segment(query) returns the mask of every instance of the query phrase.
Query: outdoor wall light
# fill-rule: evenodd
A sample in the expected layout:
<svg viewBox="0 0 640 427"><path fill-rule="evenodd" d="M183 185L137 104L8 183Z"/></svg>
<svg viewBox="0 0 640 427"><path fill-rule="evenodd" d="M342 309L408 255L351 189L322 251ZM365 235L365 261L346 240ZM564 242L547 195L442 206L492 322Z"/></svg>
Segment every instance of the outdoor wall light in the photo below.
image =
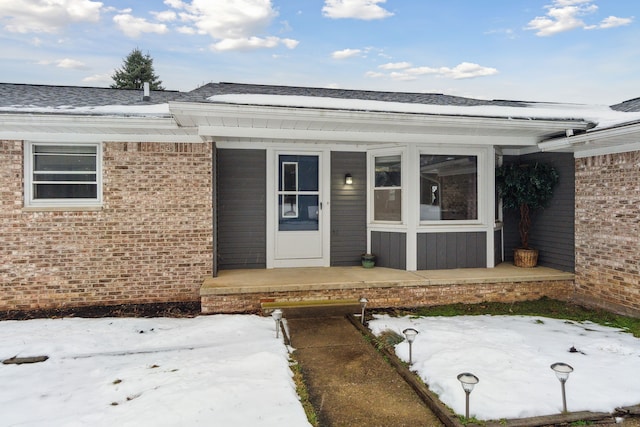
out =
<svg viewBox="0 0 640 427"><path fill-rule="evenodd" d="M406 328L408 329L403 330L403 334L404 334L409 344L409 363L411 366L412 362L412 345L416 337L419 332L415 329L411 328Z"/></svg>
<svg viewBox="0 0 640 427"><path fill-rule="evenodd" d="M348 172L345 176L345 185L352 185L353 183L353 178L351 174L349 173Z"/></svg>
<svg viewBox="0 0 640 427"><path fill-rule="evenodd" d="M365 309L368 302L368 299L364 297L361 297L359 301L361 306L361 322L364 326L365 320Z"/></svg>
<svg viewBox="0 0 640 427"><path fill-rule="evenodd" d="M562 394L563 408L563 412L568 412L567 409L565 388L565 384L568 379L570 373L573 372L573 368L569 365L561 362L557 362L550 366L555 373L561 384Z"/></svg>
<svg viewBox="0 0 640 427"><path fill-rule="evenodd" d="M469 398L470 394L474 387L479 381L477 377L470 373L466 372L458 375L457 378L461 383L462 387L465 392L466 396L465 415L465 419L469 419Z"/></svg>
<svg viewBox="0 0 640 427"><path fill-rule="evenodd" d="M276 324L276 338L279 338L280 323L282 318L283 313L280 309L276 309L272 312L271 317L275 320Z"/></svg>

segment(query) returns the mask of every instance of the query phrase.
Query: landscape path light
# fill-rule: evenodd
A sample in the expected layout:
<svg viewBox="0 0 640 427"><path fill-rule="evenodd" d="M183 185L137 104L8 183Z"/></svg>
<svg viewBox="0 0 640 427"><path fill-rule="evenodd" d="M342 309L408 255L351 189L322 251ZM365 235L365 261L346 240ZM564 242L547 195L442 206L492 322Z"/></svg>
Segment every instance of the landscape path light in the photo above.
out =
<svg viewBox="0 0 640 427"><path fill-rule="evenodd" d="M412 362L412 345L416 337L419 332L415 329L411 328L406 328L408 329L403 330L403 334L404 334L409 344L409 363L411 366Z"/></svg>
<svg viewBox="0 0 640 427"><path fill-rule="evenodd" d="M570 373L573 372L573 368L569 365L561 362L557 362L550 366L555 373L561 384L562 394L563 408L563 412L568 412L567 409L566 399L565 384L568 379Z"/></svg>
<svg viewBox="0 0 640 427"><path fill-rule="evenodd" d="M272 313L271 317L275 320L276 324L276 338L279 338L280 323L282 318L283 312L279 309L275 309Z"/></svg>
<svg viewBox="0 0 640 427"><path fill-rule="evenodd" d="M365 309L368 302L368 299L364 297L361 297L359 301L361 306L361 322L364 326L365 320Z"/></svg>
<svg viewBox="0 0 640 427"><path fill-rule="evenodd" d="M461 383L462 387L465 392L466 396L465 413L465 418L469 420L469 398L470 394L474 387L479 381L477 377L470 373L466 372L458 375L457 378Z"/></svg>

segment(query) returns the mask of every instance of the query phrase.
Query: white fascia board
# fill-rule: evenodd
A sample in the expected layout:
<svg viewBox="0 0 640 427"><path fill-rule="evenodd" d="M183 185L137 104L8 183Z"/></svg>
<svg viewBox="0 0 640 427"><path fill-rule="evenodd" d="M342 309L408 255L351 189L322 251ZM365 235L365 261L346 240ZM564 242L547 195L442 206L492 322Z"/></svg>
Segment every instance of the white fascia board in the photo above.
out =
<svg viewBox="0 0 640 427"><path fill-rule="evenodd" d="M634 143L621 145L602 147L584 148L578 151L574 151L574 158L582 158L602 155L611 154L616 154L636 151L640 151L640 142Z"/></svg>
<svg viewBox="0 0 640 427"><path fill-rule="evenodd" d="M157 134L151 133L147 134L119 133L94 133L72 132L12 132L0 131L0 139L9 140L24 140L36 142L53 142L57 141L72 142L146 142L173 143L203 143L202 138L197 135L179 134Z"/></svg>
<svg viewBox="0 0 640 427"><path fill-rule="evenodd" d="M579 120L552 120L511 117L493 117L387 112L340 110L331 110L314 108L272 107L232 104L213 104L170 102L170 109L179 124L190 126L198 125L206 126L210 117L235 119L240 120L261 120L289 122L293 121L361 125L364 129L372 123L388 125L390 131L402 132L402 128L408 126L423 126L427 134L429 127L436 126L489 132L493 129L520 131L538 131L541 135L559 132L563 132L567 129L587 129L593 124Z"/></svg>
<svg viewBox="0 0 640 427"><path fill-rule="evenodd" d="M576 157L587 157L593 155L598 155L631 151L636 151L632 148L638 144L634 143L629 143L629 137L637 136L638 141L640 144L640 123L636 123L628 125L592 131L584 134L569 137L565 137L547 141L537 144L542 151L551 151L574 152ZM594 147L600 142L606 142L607 146ZM595 154L583 154L586 152ZM589 147L592 143L595 146Z"/></svg>
<svg viewBox="0 0 640 427"><path fill-rule="evenodd" d="M534 145L538 142L536 138L532 136L516 138L512 136L478 135L426 134L387 132L330 131L264 128L249 128L214 126L200 126L198 131L201 137L212 137L213 140L240 139L244 138L301 141L360 143L428 143L432 142L447 143L455 143L475 145L507 145L511 146L518 145L527 146Z"/></svg>
<svg viewBox="0 0 640 427"><path fill-rule="evenodd" d="M50 128L60 127L65 128L88 128L105 127L110 128L171 130L180 128L173 118L168 117L164 118L152 117L131 117L72 115L52 115L30 114L0 114L0 126L4 127L17 126L38 126Z"/></svg>
<svg viewBox="0 0 640 427"><path fill-rule="evenodd" d="M51 116L7 114L0 116L0 139L15 140L26 140L39 142L52 141L85 142L164 142L199 143L204 142L195 128L180 128L172 118L138 118L116 117L70 116Z"/></svg>

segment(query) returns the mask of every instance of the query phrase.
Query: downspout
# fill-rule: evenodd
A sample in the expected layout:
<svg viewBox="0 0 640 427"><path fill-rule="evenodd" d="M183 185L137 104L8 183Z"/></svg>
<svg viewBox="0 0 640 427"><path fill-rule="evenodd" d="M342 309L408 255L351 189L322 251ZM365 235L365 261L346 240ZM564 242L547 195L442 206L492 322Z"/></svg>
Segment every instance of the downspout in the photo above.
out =
<svg viewBox="0 0 640 427"><path fill-rule="evenodd" d="M212 214L212 277L218 277L218 261L217 254L218 234L217 213L218 205L217 201L218 197L217 180L217 151L216 142L212 140Z"/></svg>

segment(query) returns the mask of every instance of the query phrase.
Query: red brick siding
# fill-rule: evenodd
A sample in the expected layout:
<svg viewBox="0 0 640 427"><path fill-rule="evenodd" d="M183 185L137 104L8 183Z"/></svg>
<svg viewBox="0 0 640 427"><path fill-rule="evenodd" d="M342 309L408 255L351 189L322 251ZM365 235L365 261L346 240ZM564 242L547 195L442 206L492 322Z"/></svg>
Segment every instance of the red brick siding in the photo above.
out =
<svg viewBox="0 0 640 427"><path fill-rule="evenodd" d="M416 286L401 286L343 289L334 289L288 292L251 293L228 295L203 295L201 301L203 313L222 313L255 312L260 311L260 301L293 302L315 300L339 300L358 299L364 295L369 301L368 307L375 308L431 306L458 303L505 302L534 300L545 297L562 300L569 300L573 293L573 280L565 281L542 281L507 283L489 283Z"/></svg>
<svg viewBox="0 0 640 427"><path fill-rule="evenodd" d="M608 309L631 314L640 315L640 151L606 155L576 159L576 213L575 217L576 277L577 297L582 301Z"/></svg>
<svg viewBox="0 0 640 427"><path fill-rule="evenodd" d="M0 141L0 263L0 310L53 308L75 306L178 301L197 301L202 278L212 273L211 144L139 143L103 143L103 209L99 211L23 211L23 143L19 141Z"/></svg>

